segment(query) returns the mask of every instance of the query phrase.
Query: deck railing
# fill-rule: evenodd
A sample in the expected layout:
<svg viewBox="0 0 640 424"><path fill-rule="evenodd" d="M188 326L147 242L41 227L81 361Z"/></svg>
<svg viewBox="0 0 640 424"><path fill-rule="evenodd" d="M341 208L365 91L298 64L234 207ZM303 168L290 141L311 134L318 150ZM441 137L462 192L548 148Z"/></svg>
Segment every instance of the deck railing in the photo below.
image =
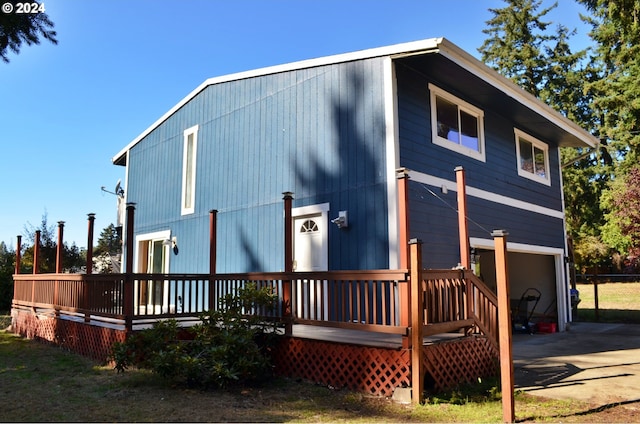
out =
<svg viewBox="0 0 640 424"><path fill-rule="evenodd" d="M364 270L360 271L330 271L322 272L217 274L213 276L206 274L66 274L23 274L14 276L14 307L49 309L58 314L71 314L82 318L86 321L116 320L130 326L163 318L195 319L202 312L219 308L221 298L252 282L259 287L270 287L282 302L285 297L285 286L291 289L290 321L294 323L365 330L368 331L408 335L408 326L403 324L401 316L409 310L400 297L400 286L408 283L408 270ZM422 291L419 295L424 305L424 335L431 335L464 329L485 334L497 345L497 314L495 295L476 277L469 271L451 270L424 270L422 274ZM246 312L272 318L283 318L281 305L275 311L255 310Z"/></svg>
<svg viewBox="0 0 640 424"><path fill-rule="evenodd" d="M495 294L477 277L469 270L424 270L422 274L422 281L424 301L424 322L423 335L429 335L466 329L468 332L485 333L497 349L498 342L497 299Z"/></svg>
<svg viewBox="0 0 640 424"><path fill-rule="evenodd" d="M371 331L406 333L406 328L399 325L398 285L407 282L407 271L372 270L366 271L338 271L303 273L264 273L218 274L211 276L207 274L93 274L24 274L14 275L14 307L49 309L56 313L71 314L84 317L86 321L104 318L119 320L132 323L173 317L178 318L195 318L204 311L217 309L222 298L251 282L260 287L270 287L280 300L284 299L284 282L290 283L291 291L290 317L293 322L324 326L355 327ZM246 312L272 318L282 318L282 304L275 311L255 310Z"/></svg>

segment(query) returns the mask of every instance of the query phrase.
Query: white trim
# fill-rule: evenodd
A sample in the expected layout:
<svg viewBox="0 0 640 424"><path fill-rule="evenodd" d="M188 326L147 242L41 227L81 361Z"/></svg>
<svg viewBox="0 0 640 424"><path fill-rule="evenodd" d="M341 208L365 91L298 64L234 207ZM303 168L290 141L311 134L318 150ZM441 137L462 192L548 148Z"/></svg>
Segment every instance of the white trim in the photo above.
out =
<svg viewBox="0 0 640 424"><path fill-rule="evenodd" d="M521 243L507 242L507 248L509 252L527 253L549 255L564 255L564 250L561 248L556 248L545 246L526 244ZM493 239L489 239L473 237L469 237L470 247L493 250L495 247L495 243Z"/></svg>
<svg viewBox="0 0 640 424"><path fill-rule="evenodd" d="M322 223L320 226L321 230L321 241L322 245L326 250L326 254L325 256L326 262L321 265L324 270L328 270L328 256L329 248L328 243L329 221L328 215L330 208L330 203L323 203L321 204L317 204L293 208L292 209L292 223L294 230L292 237L292 245L294 257L294 261L295 261L295 251L296 247L295 244L296 240L295 221L307 217L318 216ZM294 269L295 267L295 262L294 262Z"/></svg>
<svg viewBox="0 0 640 424"><path fill-rule="evenodd" d="M430 94L430 101L432 137L432 143L480 161L486 162L485 144L484 135L484 112L478 108L429 82L428 87ZM478 150L472 149L454 141L442 137L438 134L436 96L456 105L459 112L462 111L476 118L478 135L477 140L478 146ZM458 124L461 124L460 119L458 115Z"/></svg>
<svg viewBox="0 0 640 424"><path fill-rule="evenodd" d="M164 230L143 234L139 234L135 236L134 254L134 272L140 272L138 268L139 264L139 246L140 242L148 241L161 240L171 240L171 230ZM164 249L166 249L165 262L164 266L167 271L169 270L169 260L170 256L169 247L167 246L163 246ZM146 273L146 270L141 272L145 273Z"/></svg>
<svg viewBox="0 0 640 424"><path fill-rule="evenodd" d="M183 153L182 172L181 195L181 215L192 214L195 210L196 193L195 192L196 187L198 139L198 134L199 126L195 125L183 131ZM192 161L191 168L192 175L189 182L187 178L187 163L189 159ZM188 158L188 145L190 136L192 136L193 145L192 148L192 158ZM186 207L187 193L191 193L190 206ZM190 187L186 187L188 183Z"/></svg>
<svg viewBox="0 0 640 424"><path fill-rule="evenodd" d="M564 282L564 289L565 302L562 307L565 308L565 314L567 322L573 322L572 308L568 307L570 299L570 278L571 272L570 268L571 264L567 261L563 261L563 271L562 278ZM563 220L563 230L565 235L568 235L567 228L566 215L564 191L564 183L562 175L562 165L559 160L558 167L560 188L563 210L565 217ZM568 241L568 237L565 236L564 241L564 250L567 256L569 252ZM564 330L562 327L560 331ZM560 305L558 310L560 311ZM559 299L560 295L558 295Z"/></svg>
<svg viewBox="0 0 640 424"><path fill-rule="evenodd" d="M442 55L474 75L488 83L502 92L546 119L577 139L571 144L569 139L566 144L561 141L558 144L579 147L575 141L580 141L592 148L596 147L599 143L598 138L589 133L577 124L567 118L544 103L528 92L524 90L502 75L479 60L446 39L442 39L438 46L439 48L438 53Z"/></svg>
<svg viewBox="0 0 640 424"><path fill-rule="evenodd" d="M316 214L321 213L328 213L330 209L330 203L323 203L321 204L317 204L299 207L292 208L292 217L297 217Z"/></svg>
<svg viewBox="0 0 640 424"><path fill-rule="evenodd" d="M564 212L517 199L512 198L469 186L466 187L466 194L469 196L520 209L560 219L564 219ZM410 171L411 180L439 188L444 187L451 191L457 192L457 187L456 182L422 173L415 171Z"/></svg>
<svg viewBox="0 0 640 424"><path fill-rule="evenodd" d="M383 79L384 83L385 127L385 143L387 184L388 229L389 269L398 269L400 262L399 233L400 235L399 225L398 196L396 170L399 165L399 138L397 122L397 90L395 70L394 64L391 58L386 58L384 62L384 75Z"/></svg>
<svg viewBox="0 0 640 424"><path fill-rule="evenodd" d="M313 59L300 61L207 79L127 145L112 158L112 163L118 163L124 154L198 94L211 85L277 73L382 56L389 56L395 58L419 54L438 53L450 60L524 105L559 127L575 139L568 140L569 145L577 145L581 142L592 148L599 144L598 139L542 102L472 56L444 38L431 38L406 43Z"/></svg>
<svg viewBox="0 0 640 424"><path fill-rule="evenodd" d="M550 186L551 184L549 157L549 148L548 144L543 142L536 138L514 127L517 166L517 171L519 176ZM522 168L521 163L520 141L521 139L532 144L533 147L543 151L545 162L544 164L546 177L540 176L534 172L527 171ZM535 170L535 154L532 153L533 166Z"/></svg>

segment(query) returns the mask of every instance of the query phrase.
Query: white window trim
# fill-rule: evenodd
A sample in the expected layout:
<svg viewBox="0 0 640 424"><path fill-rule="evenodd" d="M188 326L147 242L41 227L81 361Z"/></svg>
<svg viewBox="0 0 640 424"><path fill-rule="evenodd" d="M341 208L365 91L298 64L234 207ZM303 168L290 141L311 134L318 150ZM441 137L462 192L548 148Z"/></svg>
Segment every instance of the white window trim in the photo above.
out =
<svg viewBox="0 0 640 424"><path fill-rule="evenodd" d="M140 234L135 236L134 257L134 268L135 272L146 273L146 270L140 270L139 256L140 252L139 251L140 243L150 241L165 240L169 240L171 237L171 230L165 230L150 233ZM163 267L167 270L169 270L169 258L170 258L168 246L163 246L164 249L166 249L165 254L165 259Z"/></svg>
<svg viewBox="0 0 640 424"><path fill-rule="evenodd" d="M549 155L549 145L514 127L516 151L516 158L518 175L548 186L551 186ZM522 169L520 161L521 157L520 146L520 140L521 138L531 143L533 146L538 148L544 152L545 164L545 173L546 177L542 177L534 173L532 173Z"/></svg>
<svg viewBox="0 0 640 424"><path fill-rule="evenodd" d="M483 162L486 162L486 157L484 133L484 112L480 109L449 93L430 83L428 85L430 93L432 138L432 143ZM451 141L438 135L437 126L437 118L436 95L457 105L459 109L467 113L476 117L478 122L478 135L479 151L474 150Z"/></svg>
<svg viewBox="0 0 640 424"><path fill-rule="evenodd" d="M182 176L181 215L192 214L195 210L195 196L196 178L197 172L196 168L197 160L197 150L198 132L199 126L196 125L183 131L183 153ZM187 208L185 204L187 192L187 153L188 139L189 135L193 135L193 173L190 186L191 197L191 206Z"/></svg>

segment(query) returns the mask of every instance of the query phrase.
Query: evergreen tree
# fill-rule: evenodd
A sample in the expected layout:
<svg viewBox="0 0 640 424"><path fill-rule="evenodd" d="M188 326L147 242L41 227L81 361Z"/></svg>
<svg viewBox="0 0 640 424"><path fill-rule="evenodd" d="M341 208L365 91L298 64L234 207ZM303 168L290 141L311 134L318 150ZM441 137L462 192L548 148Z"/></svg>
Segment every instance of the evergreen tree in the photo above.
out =
<svg viewBox="0 0 640 424"><path fill-rule="evenodd" d="M576 31L559 24L552 28L552 23L544 20L545 16L556 7L557 3L539 11L542 5L541 0L504 0L507 5L500 9L489 9L494 17L487 22L488 26L483 32L489 36L479 50L484 61L502 74L570 119L595 132L600 122L591 109L594 93L585 85L597 81L600 75L597 68L588 61L588 50L572 52L569 41ZM604 250L599 230L605 221L604 214L599 205L602 192L607 186L611 171L604 166L610 158L606 149L564 148L560 150L563 169L564 192L566 209L567 229L575 244L578 264L584 259L583 265L592 264L602 259Z"/></svg>
<svg viewBox="0 0 640 424"><path fill-rule="evenodd" d="M57 236L56 225L48 225L48 214L45 212L42 217L41 223L39 227L35 227L29 223L26 225L24 230L27 241L22 259L22 269L28 273L33 272L34 250L36 235L36 231L40 231L39 273L55 273L56 269L57 251ZM78 248L75 243L70 246L64 241L62 254L63 268L63 272L78 272L85 264L85 253Z"/></svg>
<svg viewBox="0 0 640 424"><path fill-rule="evenodd" d="M545 34L549 23L541 20L554 6L536 13L542 1L536 0L504 0L509 6L498 9L489 8L494 17L486 22L489 27L482 31L489 36L479 49L483 61L533 95L538 96L544 84L544 79L546 74L544 58L544 50L546 43L554 40L553 36Z"/></svg>
<svg viewBox="0 0 640 424"><path fill-rule="evenodd" d="M13 280L12 276L14 272L15 264L15 251L7 247L4 242L0 242L0 312L4 312L10 310L13 296Z"/></svg>
<svg viewBox="0 0 640 424"><path fill-rule="evenodd" d="M54 25L42 8L44 7L44 2L38 5L39 10L38 13L17 13L17 4L20 0L3 0L3 10L0 14L0 57L4 63L9 63L8 50L18 54L23 43L29 45L40 44L40 36L56 45L57 43L56 33L53 29ZM21 2L31 7L37 3L30 2ZM6 7L11 7L12 11L9 13Z"/></svg>
<svg viewBox="0 0 640 424"><path fill-rule="evenodd" d="M599 130L600 137L611 153L609 159L611 178L610 184L602 198L601 205L605 212L606 222L603 226L603 239L623 256L630 255L636 258L640 249L640 239L637 235L638 228L634 226L638 204L633 202L637 197L638 172L637 165L640 159L640 87L640 4L637 0L580 0L593 15L584 19L593 26L590 35L597 45L593 59L593 63L601 77L588 83L587 87L594 95L593 108L601 123Z"/></svg>
<svg viewBox="0 0 640 424"><path fill-rule="evenodd" d="M98 240L97 245L94 250L94 266L98 273L114 273L120 271L120 266L122 250L122 238L114 224L111 224L103 229Z"/></svg>
<svg viewBox="0 0 640 424"><path fill-rule="evenodd" d="M613 151L612 162L621 169L615 169L616 174L622 175L640 161L640 95L640 3L636 0L579 0L592 12L592 16L586 19L592 26L591 37L597 44L594 59L594 64L600 73L600 78L591 82L586 87L594 93L593 107L601 121L600 136L604 142L611 146Z"/></svg>

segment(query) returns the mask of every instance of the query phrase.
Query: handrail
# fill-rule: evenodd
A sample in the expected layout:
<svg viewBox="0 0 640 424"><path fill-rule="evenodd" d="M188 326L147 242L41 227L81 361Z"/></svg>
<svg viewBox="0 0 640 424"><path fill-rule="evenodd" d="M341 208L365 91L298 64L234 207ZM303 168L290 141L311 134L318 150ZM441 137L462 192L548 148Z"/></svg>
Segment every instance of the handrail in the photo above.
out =
<svg viewBox="0 0 640 424"><path fill-rule="evenodd" d="M249 282L256 282L260 286L271 286L276 294L282 295L283 281L292 281L295 294L293 321L315 325L325 325L363 329L367 331L388 332L406 334L407 328L398 326L396 298L397 284L407 281L408 270L349 270L345 271L303 272L263 272L216 274L161 274L153 273L113 274L14 274L14 305L48 308L76 313L91 315L122 318L129 320L143 318L151 319L178 316L196 316L204 311L217 308L220 299L228 293L232 293ZM281 312L251 311L273 318L279 318ZM129 309L129 315L125 306L127 301L133 304Z"/></svg>
<svg viewBox="0 0 640 424"><path fill-rule="evenodd" d="M408 280L408 269L394 270L361 270L306 272L262 272L215 274L155 274L151 273L117 274L14 274L14 305L44 307L89 315L128 319L125 310L125 282L130 281L129 289L134 303L132 318L156 319L171 317L192 317L216 307L220 298L251 282L272 287L280 297L284 281L292 281L292 322L314 325L361 329L366 331L407 334L408 328L400 324L400 311L407 306L399 303L399 284L406 284ZM473 329L486 335L497 348L497 296L469 270L449 270L422 270L422 285L425 312L424 335L454 331L462 328ZM277 312L269 317L280 318Z"/></svg>
<svg viewBox="0 0 640 424"><path fill-rule="evenodd" d="M423 270L422 275L425 307L423 331L425 335L454 331L464 328L472 328L488 337L494 347L498 348L497 297L482 281L470 271L453 269L454 270Z"/></svg>

